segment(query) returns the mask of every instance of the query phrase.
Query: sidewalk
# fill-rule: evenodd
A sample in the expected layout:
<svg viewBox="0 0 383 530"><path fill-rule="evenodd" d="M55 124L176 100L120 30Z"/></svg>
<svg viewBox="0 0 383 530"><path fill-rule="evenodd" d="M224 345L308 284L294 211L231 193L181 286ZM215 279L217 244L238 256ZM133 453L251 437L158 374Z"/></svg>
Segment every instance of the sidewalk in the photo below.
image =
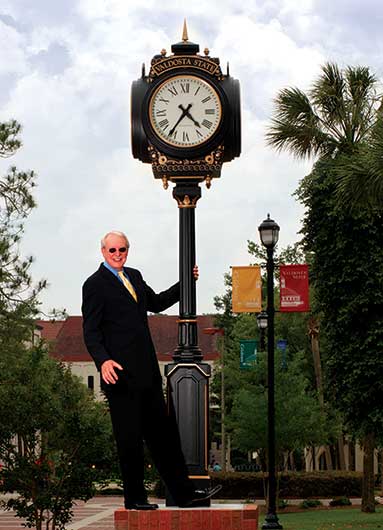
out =
<svg viewBox="0 0 383 530"><path fill-rule="evenodd" d="M67 526L67 530L114 530L114 514L115 510L123 506L123 498L111 496L99 496L93 498L86 503L79 501L74 508L74 518L71 524ZM15 517L12 512L7 512L0 510L0 530L26 530L21 524L21 519ZM214 505L218 504L224 506L230 504L239 504L243 501L227 500L214 500ZM290 499L289 504L297 505L302 501L298 499ZM257 498L256 503L260 506L265 505L265 501ZM354 505L360 505L361 499L351 499ZM328 505L330 499L322 499L323 505ZM159 500L158 503L163 504L164 500Z"/></svg>

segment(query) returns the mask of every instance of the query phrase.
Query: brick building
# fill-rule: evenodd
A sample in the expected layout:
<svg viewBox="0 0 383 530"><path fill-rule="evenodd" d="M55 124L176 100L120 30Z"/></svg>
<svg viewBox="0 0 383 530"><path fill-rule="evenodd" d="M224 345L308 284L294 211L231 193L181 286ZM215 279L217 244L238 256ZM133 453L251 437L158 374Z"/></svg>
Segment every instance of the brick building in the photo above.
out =
<svg viewBox="0 0 383 530"><path fill-rule="evenodd" d="M70 365L73 373L81 378L88 387L92 389L97 397L101 398L99 375L92 359L87 351L83 340L82 329L82 316L69 316L66 320L53 322L41 320L37 321L37 328L41 337L50 343L50 351L52 356ZM149 324L162 375L164 374L164 365L172 361L172 353L178 343L178 316L162 315L149 315ZM203 329L214 327L213 316L209 315L198 316L198 324L199 344L204 356L204 361L210 363L214 369L214 362L219 359L219 355L215 336L203 334Z"/></svg>

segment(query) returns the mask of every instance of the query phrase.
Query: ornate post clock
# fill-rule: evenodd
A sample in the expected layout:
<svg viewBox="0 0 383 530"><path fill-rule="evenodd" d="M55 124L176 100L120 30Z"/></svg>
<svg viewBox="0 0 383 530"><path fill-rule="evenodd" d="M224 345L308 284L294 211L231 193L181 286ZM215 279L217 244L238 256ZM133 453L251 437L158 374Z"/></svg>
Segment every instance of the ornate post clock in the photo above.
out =
<svg viewBox="0 0 383 530"><path fill-rule="evenodd" d="M208 383L210 375L210 366L203 361L203 355L198 345L196 306L196 288L192 272L195 262L195 208L201 193L200 183L204 181L209 189L212 179L220 177L222 165L240 155L241 142L239 81L230 76L228 66L226 74L222 73L219 59L210 57L208 48L204 50L204 56L199 54L199 45L189 41L185 22L181 42L171 45L172 54L167 57L165 49L153 57L148 76L143 65L141 78L133 82L131 94L131 123L133 156L145 163L151 163L154 178L162 180L164 188L168 188L169 182L174 183L173 194L179 209L179 268L181 292L178 325L178 345L174 351L173 362L166 366L168 401L169 407L173 407L177 418L182 444L190 475L195 481L197 486L208 486Z"/></svg>

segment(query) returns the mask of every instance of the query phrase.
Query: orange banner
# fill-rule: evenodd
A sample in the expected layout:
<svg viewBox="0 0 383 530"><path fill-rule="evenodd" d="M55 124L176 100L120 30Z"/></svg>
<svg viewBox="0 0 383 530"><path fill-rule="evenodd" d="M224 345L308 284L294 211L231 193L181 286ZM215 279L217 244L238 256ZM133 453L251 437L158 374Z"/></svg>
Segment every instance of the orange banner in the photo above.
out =
<svg viewBox="0 0 383 530"><path fill-rule="evenodd" d="M232 268L232 311L237 313L246 312L259 312L262 310L261 303L261 270L259 266L237 266Z"/></svg>

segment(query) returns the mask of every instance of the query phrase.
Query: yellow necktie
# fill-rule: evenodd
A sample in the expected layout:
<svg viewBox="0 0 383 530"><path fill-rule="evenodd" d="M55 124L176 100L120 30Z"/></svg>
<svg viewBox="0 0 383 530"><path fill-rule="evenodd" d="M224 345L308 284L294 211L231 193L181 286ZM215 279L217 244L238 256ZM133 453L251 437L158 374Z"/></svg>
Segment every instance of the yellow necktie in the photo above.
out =
<svg viewBox="0 0 383 530"><path fill-rule="evenodd" d="M121 279L124 285L128 290L136 302L137 302L137 295L133 286L129 280L126 277L123 272L124 271L120 271L119 270L118 275Z"/></svg>

